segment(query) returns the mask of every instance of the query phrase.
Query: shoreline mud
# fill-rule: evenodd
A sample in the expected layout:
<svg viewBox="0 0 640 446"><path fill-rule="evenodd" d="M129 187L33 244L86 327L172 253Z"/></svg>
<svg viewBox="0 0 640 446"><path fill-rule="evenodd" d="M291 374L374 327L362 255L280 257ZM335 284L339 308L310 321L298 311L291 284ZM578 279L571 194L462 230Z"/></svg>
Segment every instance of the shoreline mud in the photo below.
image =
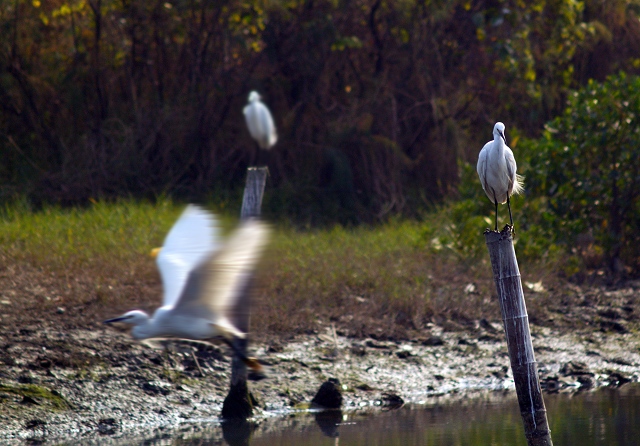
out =
<svg viewBox="0 0 640 446"><path fill-rule="evenodd" d="M230 356L224 347L175 342L154 345L134 342L126 332L97 326L95 330L34 325L0 333L0 443L19 444L29 440L48 442L82 439L86 442L113 440L145 432L185 429L194 424L219 422L219 416L230 378ZM323 332L286 339L272 338L252 343L252 353L266 364L268 379L250 383L250 389L259 402L256 419L285 415L306 409L323 382L331 378L339 380L343 395L343 410L379 410L405 404L429 405L486 394L515 394L502 327L498 323L481 320L465 331L448 331L432 323L427 335L419 339L398 341L353 338L337 335L331 325ZM640 380L640 336L632 329L623 333L585 330L570 331L532 325L532 336L542 387L548 392L587 390L605 386L619 386ZM201 376L193 358L196 357L205 376Z"/></svg>

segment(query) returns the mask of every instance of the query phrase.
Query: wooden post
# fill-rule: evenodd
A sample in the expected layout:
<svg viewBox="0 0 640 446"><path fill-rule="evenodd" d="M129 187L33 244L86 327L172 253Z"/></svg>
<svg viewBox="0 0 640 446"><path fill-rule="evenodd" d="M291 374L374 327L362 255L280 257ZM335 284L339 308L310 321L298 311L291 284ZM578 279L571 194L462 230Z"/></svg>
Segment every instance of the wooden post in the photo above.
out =
<svg viewBox="0 0 640 446"><path fill-rule="evenodd" d="M234 353L232 360L232 365L230 389L228 394L224 401L221 415L225 419L245 419L251 417L253 413L254 399L248 388L247 381L247 365ZM245 219L259 216L261 212L261 205L268 172L267 167L249 167L247 171L247 177L241 212L241 219ZM253 280L251 279L244 292L243 301L247 311L242 313L235 323L238 329L245 333L249 332L249 323L250 315L249 306ZM246 339L235 339L234 341L239 351L246 356L248 343Z"/></svg>
<svg viewBox="0 0 640 446"><path fill-rule="evenodd" d="M261 206L267 175L268 177L268 167L249 167L247 171L247 178L243 198L241 213L241 219L260 216L261 212Z"/></svg>
<svg viewBox="0 0 640 446"><path fill-rule="evenodd" d="M529 446L553 446L537 370L537 364L534 354L520 274L513 245L512 228L508 225L500 232L488 230L484 233L489 253L500 304L510 360L520 410L524 425L525 435Z"/></svg>

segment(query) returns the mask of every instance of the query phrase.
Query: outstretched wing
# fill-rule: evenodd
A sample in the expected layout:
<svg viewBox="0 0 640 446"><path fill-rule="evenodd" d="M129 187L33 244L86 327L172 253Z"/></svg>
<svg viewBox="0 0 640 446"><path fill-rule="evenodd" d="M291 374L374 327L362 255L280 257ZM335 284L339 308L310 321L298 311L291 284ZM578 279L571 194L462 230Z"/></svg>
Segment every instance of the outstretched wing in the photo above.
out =
<svg viewBox="0 0 640 446"><path fill-rule="evenodd" d="M256 219L249 219L241 224L240 228L233 233L223 247L191 274L183 293L175 306L175 314L183 314L196 315L216 323L231 323L236 318L234 312L248 313L248 308L238 308L239 304L247 304L244 294L248 292L247 285L251 278L269 237L269 229L267 225Z"/></svg>
<svg viewBox="0 0 640 446"><path fill-rule="evenodd" d="M217 223L211 214L196 206L189 205L171 229L166 238L157 258L157 263L162 279L164 289L163 306L174 306L184 289L190 273L200 264L210 257L217 250L217 236L218 230Z"/></svg>

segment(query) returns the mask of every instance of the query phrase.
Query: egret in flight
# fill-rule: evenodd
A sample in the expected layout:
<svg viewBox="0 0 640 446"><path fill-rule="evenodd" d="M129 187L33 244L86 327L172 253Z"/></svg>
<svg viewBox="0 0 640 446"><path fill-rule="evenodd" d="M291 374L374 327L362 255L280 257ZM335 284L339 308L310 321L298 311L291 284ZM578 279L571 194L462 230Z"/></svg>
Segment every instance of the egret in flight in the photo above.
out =
<svg viewBox="0 0 640 446"><path fill-rule="evenodd" d="M512 150L506 145L505 130L505 125L501 122L497 122L494 127L493 132L494 140L486 143L480 152L477 167L477 171L483 188L486 194L495 205L495 229L497 232L498 226L498 204L503 204L506 202L508 207L511 227L513 227L513 221L510 206L510 196L514 194L519 194L524 190L523 185L523 177L516 173L516 162Z"/></svg>
<svg viewBox="0 0 640 446"><path fill-rule="evenodd" d="M248 98L249 104L243 110L248 128L251 136L257 143L260 149L265 150L269 150L277 141L277 135L275 126L269 109L260 101L261 97L256 91L251 91Z"/></svg>
<svg viewBox="0 0 640 446"><path fill-rule="evenodd" d="M189 205L171 229L158 253L156 260L162 279L164 291L162 306L156 310L152 317L140 310L130 311L118 317L103 322L107 323L122 322L133 326L131 334L137 340L152 338L175 338L199 341L222 338L248 366L258 372L263 369L255 358L248 358L237 349L233 341L237 338L245 338L246 334L238 328L240 318L248 312L246 295L248 286L268 237L269 231L267 225L255 219L245 220L223 245L219 240L217 222L211 214L196 206Z"/></svg>

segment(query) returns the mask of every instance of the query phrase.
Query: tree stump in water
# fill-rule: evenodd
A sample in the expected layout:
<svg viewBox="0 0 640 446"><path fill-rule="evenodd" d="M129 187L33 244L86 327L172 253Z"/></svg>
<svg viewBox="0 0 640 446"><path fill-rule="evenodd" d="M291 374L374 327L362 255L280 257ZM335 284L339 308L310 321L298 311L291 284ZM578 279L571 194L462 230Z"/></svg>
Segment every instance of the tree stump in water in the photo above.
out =
<svg viewBox="0 0 640 446"><path fill-rule="evenodd" d="M311 402L314 405L321 406L330 409L337 409L341 408L343 400L342 393L339 380L335 378L330 378L323 383L314 397Z"/></svg>

